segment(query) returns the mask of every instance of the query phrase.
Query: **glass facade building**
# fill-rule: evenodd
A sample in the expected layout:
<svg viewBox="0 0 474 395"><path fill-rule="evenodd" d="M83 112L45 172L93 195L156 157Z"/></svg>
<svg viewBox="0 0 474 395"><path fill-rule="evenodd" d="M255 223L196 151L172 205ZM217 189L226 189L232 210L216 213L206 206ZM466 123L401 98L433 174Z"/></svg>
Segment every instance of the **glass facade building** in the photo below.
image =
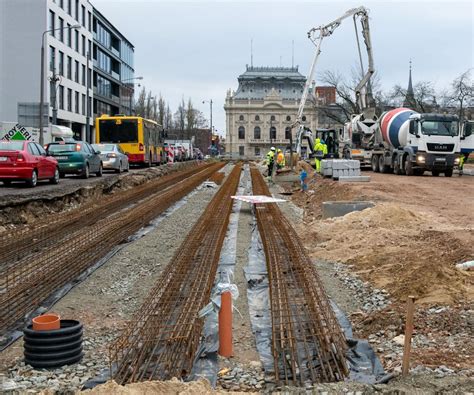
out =
<svg viewBox="0 0 474 395"><path fill-rule="evenodd" d="M98 10L94 8L92 26L93 30L94 44L92 57L93 59L93 85L94 95L93 112L94 116L100 116L103 114L113 115L120 114L130 114L132 110L134 87L133 83L134 73L134 46L124 37L122 33L105 18Z"/></svg>

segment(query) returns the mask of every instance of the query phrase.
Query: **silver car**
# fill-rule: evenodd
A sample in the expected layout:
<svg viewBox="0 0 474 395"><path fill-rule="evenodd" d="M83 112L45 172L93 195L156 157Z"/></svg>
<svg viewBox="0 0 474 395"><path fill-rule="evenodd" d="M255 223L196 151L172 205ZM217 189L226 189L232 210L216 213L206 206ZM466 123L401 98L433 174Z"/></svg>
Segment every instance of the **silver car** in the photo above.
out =
<svg viewBox="0 0 474 395"><path fill-rule="evenodd" d="M93 144L94 149L100 152L100 156L102 160L104 170L113 170L118 173L121 173L122 171L129 172L129 161L127 155L123 151L118 144L106 144Z"/></svg>

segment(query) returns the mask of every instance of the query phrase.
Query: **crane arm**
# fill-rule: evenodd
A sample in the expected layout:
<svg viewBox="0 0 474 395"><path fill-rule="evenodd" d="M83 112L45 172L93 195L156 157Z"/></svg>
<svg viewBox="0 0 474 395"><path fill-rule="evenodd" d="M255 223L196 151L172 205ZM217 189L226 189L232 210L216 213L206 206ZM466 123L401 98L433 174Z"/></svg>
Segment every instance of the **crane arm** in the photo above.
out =
<svg viewBox="0 0 474 395"><path fill-rule="evenodd" d="M305 134L305 129L301 122L309 91L310 86L315 74L317 61L321 52L321 46L323 38L330 36L336 28L340 26L341 22L347 18L353 17L354 21L357 16L361 16L362 32L367 49L369 58L368 70L360 83L356 86L356 97L361 97L360 93L364 86L369 82L370 78L374 71L373 60L368 19L368 12L366 8L362 6L347 11L340 17L325 25L313 28L308 33L308 37L316 47L316 49L307 79L303 91L296 119L291 128L298 126L298 130L296 136L296 153L301 154L301 145L302 139Z"/></svg>

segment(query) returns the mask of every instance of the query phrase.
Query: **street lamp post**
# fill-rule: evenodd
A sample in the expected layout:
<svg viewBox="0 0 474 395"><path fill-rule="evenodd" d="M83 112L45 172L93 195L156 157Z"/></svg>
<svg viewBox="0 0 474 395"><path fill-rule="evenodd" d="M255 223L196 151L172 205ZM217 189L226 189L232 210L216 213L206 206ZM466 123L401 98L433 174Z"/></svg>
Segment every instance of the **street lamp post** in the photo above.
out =
<svg viewBox="0 0 474 395"><path fill-rule="evenodd" d="M209 103L210 105L210 127L211 133L212 135L213 127L212 119L213 115L213 111L212 108L213 104L213 100L211 99L209 100L203 100L202 103Z"/></svg>
<svg viewBox="0 0 474 395"><path fill-rule="evenodd" d="M80 29L81 25L77 24L78 25L74 25L61 28L51 29L46 30L42 33L41 50L41 54L40 77L40 97L39 120L39 124L40 134L39 139L40 145L44 146L43 123L43 117L44 95L44 38L46 34L54 31L61 30L75 29L76 30Z"/></svg>
<svg viewBox="0 0 474 395"><path fill-rule="evenodd" d="M212 136L213 132L212 115L212 110L213 100L211 99L209 100L203 100L202 103L209 103L210 107L210 123L211 141L211 147L212 145Z"/></svg>
<svg viewBox="0 0 474 395"><path fill-rule="evenodd" d="M133 88L129 87L123 83L135 80L143 80L143 77L141 76L137 77L136 77L120 81L122 82L122 86L129 90L129 114L131 117L132 113L132 96L134 91ZM133 85L136 83L132 83ZM122 104L121 105L122 107Z"/></svg>

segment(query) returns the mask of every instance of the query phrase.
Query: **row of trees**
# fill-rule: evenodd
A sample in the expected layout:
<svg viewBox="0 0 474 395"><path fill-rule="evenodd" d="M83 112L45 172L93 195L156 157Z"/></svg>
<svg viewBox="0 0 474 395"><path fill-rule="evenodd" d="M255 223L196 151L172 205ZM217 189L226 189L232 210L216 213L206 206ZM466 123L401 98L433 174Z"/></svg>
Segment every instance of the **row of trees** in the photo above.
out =
<svg viewBox="0 0 474 395"><path fill-rule="evenodd" d="M472 76L472 69L466 71L453 80L449 87L438 92L431 81L421 81L413 85L413 96L410 100L410 108L420 112L427 112L446 111L455 112L461 119L465 117L465 108L474 106L474 82ZM323 85L335 87L337 98L336 104L332 108L325 106L318 106L325 116L335 122L343 124L350 119L351 114L359 114L361 110L355 98L355 88L360 79L360 75L354 71L349 79L345 78L339 73L332 71L326 71L319 77ZM389 92L385 92L381 89L380 78L376 73L371 80L371 85L376 112L379 116L386 108L402 106L407 96L407 90L400 85L395 85Z"/></svg>
<svg viewBox="0 0 474 395"><path fill-rule="evenodd" d="M153 120L164 126L166 130L175 129L185 131L189 131L198 128L208 127L209 123L201 111L195 108L190 97L187 102L183 98L178 106L177 110L173 113L168 102L166 102L162 95L154 95L152 91L147 91L144 86L139 94L134 108L136 114L145 118Z"/></svg>

